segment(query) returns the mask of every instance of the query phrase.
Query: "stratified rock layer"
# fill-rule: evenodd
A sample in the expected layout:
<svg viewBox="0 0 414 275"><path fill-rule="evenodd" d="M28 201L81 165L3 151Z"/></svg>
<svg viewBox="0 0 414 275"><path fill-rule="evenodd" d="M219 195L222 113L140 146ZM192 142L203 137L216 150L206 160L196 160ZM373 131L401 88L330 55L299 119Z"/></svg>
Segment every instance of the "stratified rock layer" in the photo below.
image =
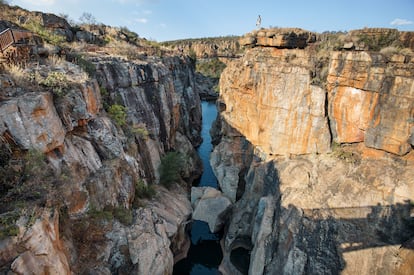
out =
<svg viewBox="0 0 414 275"><path fill-rule="evenodd" d="M219 103L221 128L215 128L218 145L213 150L211 163L222 191L235 201L224 241L224 256L220 270L225 274L396 274L413 272L411 262L414 255L410 249L414 237L413 224L414 176L413 148L414 76L413 58L409 55L387 55L373 52L351 51L322 53L311 46L303 50L289 50L267 43L259 46L254 38L244 56L228 65L222 75ZM316 71L325 71L326 81L315 79L315 66L321 66ZM325 61L315 60L315 56L330 56ZM241 264L237 256L249 262L249 266ZM248 144L240 146L242 139ZM269 38L265 30L263 36Z"/></svg>
<svg viewBox="0 0 414 275"><path fill-rule="evenodd" d="M325 110L326 92L318 86L311 85L309 70L309 54L305 51L294 50L291 54L290 50L282 50L271 48L256 48L249 51L239 60L228 65L222 75L220 86L220 97L225 106L225 110L221 114L228 124L237 130L253 144L267 154L276 155L295 154L324 153L330 151L330 135ZM290 54L295 59L294 63L290 62L285 57Z"/></svg>
<svg viewBox="0 0 414 275"><path fill-rule="evenodd" d="M366 146L386 151L399 155L403 155L412 150L409 139L412 134L413 123L412 119L414 107L414 64L405 62L406 57L394 54L389 62L382 54L362 52L350 52L346 53L334 52L331 57L328 78L329 116L331 124L334 140L340 143L364 142Z"/></svg>
<svg viewBox="0 0 414 275"><path fill-rule="evenodd" d="M151 58L133 61L104 56L95 56L89 62L96 67L96 79L85 77L85 73L76 65L63 61L56 65L32 67L28 66L28 73L47 75L54 71L65 72L68 84L59 94L53 88L31 85L20 87L6 74L1 76L4 96L0 105L0 142L8 142L18 150L32 150L47 154L49 165L54 168L53 195L37 194L47 199L36 212L12 214L21 216L17 236L0 240L0 270L22 274L33 272L37 274L72 274L94 273L105 274L128 272L140 274L168 274L172 272L174 261L186 254L189 244L184 228L191 215L192 209L183 187L175 186L170 191L156 186L160 177L158 169L162 157L167 151L175 150L186 156L182 169L182 177L190 182L200 174L200 162L194 147L200 144L201 114L200 99L194 88L194 64L186 57ZM117 125L104 110L115 104L125 106L125 126ZM150 183L157 191L156 199L142 199L139 188L146 188ZM54 213L49 216L37 212Z"/></svg>

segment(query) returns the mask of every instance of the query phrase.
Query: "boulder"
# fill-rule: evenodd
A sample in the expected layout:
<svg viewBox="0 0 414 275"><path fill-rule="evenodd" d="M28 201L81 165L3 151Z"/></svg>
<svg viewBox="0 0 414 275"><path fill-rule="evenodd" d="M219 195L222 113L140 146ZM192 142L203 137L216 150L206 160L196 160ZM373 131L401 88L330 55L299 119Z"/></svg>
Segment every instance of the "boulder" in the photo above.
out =
<svg viewBox="0 0 414 275"><path fill-rule="evenodd" d="M49 209L45 209L40 218L36 219L31 227L22 236L23 242L19 247L19 249L24 250L13 262L11 266L12 271L18 274L71 274L70 268L59 236L59 214L56 210L51 213ZM20 228L25 228L26 225Z"/></svg>
<svg viewBox="0 0 414 275"><path fill-rule="evenodd" d="M138 209L137 218L140 222L131 226L127 230L127 236L130 258L132 264L137 265L137 274L171 274L173 266L173 255L169 247L171 243L167 235L165 226L161 220L149 209Z"/></svg>
<svg viewBox="0 0 414 275"><path fill-rule="evenodd" d="M191 200L194 211L193 214L193 219L203 221L208 223L211 232L215 233L222 229L223 226L230 208L232 204L230 200L221 193L221 192L214 188L210 187L192 187L191 194Z"/></svg>
<svg viewBox="0 0 414 275"><path fill-rule="evenodd" d="M63 145L66 132L54 106L52 94L48 93L27 93L22 96L8 101L0 106L0 135L3 135L7 131L17 145L24 149L29 149L33 148L42 152L48 152Z"/></svg>

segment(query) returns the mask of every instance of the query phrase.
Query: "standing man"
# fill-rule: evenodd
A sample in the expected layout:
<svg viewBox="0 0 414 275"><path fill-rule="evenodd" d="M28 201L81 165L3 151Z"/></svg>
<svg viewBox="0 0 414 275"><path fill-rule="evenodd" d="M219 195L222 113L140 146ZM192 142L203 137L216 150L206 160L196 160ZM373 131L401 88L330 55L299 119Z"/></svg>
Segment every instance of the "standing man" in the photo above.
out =
<svg viewBox="0 0 414 275"><path fill-rule="evenodd" d="M260 28L261 24L261 17L259 14L256 22L256 27L259 28Z"/></svg>

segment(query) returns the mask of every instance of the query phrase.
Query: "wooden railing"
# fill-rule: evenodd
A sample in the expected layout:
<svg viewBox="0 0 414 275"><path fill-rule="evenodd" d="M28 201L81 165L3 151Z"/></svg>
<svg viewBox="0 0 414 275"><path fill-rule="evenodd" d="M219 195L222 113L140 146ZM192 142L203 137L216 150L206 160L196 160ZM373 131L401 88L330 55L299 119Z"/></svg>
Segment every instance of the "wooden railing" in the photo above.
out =
<svg viewBox="0 0 414 275"><path fill-rule="evenodd" d="M9 47L12 45L17 44L27 44L27 39L32 37L33 35L31 32L22 30L15 30L8 28L0 33L0 51L3 52Z"/></svg>

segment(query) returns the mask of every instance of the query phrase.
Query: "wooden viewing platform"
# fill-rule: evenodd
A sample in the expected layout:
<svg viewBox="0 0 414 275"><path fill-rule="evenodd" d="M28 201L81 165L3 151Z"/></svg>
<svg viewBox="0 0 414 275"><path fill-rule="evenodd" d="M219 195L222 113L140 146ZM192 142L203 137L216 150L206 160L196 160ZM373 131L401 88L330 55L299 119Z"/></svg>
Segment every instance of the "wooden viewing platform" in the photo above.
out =
<svg viewBox="0 0 414 275"><path fill-rule="evenodd" d="M16 64L27 61L30 57L31 50L35 43L31 43L32 39L35 35L30 31L20 30L8 28L0 33L0 58L1 62L12 63Z"/></svg>

